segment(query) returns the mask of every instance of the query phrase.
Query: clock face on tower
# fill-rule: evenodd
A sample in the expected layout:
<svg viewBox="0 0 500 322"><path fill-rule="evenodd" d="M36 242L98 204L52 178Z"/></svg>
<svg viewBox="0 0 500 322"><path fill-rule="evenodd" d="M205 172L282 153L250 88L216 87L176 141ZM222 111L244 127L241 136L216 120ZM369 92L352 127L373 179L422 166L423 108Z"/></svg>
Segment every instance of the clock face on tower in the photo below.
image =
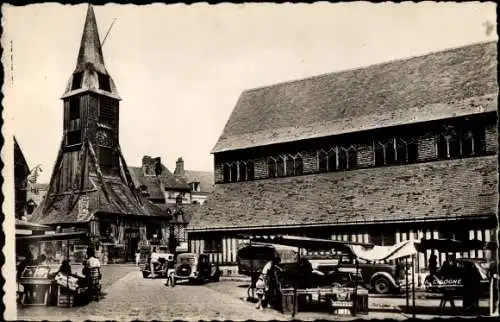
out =
<svg viewBox="0 0 500 322"><path fill-rule="evenodd" d="M112 137L110 132L106 130L99 130L97 133L97 142L99 145L106 146L112 146Z"/></svg>

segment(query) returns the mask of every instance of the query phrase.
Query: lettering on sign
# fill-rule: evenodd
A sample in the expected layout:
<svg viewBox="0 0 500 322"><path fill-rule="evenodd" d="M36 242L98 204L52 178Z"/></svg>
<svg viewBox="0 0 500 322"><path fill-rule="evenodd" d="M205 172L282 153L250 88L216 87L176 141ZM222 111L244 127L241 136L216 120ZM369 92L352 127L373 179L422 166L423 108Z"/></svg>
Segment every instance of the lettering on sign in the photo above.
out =
<svg viewBox="0 0 500 322"><path fill-rule="evenodd" d="M81 196L78 202L78 220L85 220L89 214L89 200L88 196Z"/></svg>

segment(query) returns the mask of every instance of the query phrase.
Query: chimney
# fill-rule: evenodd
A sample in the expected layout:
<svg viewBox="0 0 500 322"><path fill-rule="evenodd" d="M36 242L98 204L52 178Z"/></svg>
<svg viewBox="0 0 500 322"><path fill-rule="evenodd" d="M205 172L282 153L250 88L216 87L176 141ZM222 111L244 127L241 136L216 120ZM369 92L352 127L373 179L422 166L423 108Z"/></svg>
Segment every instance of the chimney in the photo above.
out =
<svg viewBox="0 0 500 322"><path fill-rule="evenodd" d="M155 174L156 176L160 176L162 172L161 159L162 158L158 157L153 159L154 160L154 164Z"/></svg>
<svg viewBox="0 0 500 322"><path fill-rule="evenodd" d="M143 155L142 162L143 167L144 165L148 165L151 161L151 157L146 155L144 157Z"/></svg>
<svg viewBox="0 0 500 322"><path fill-rule="evenodd" d="M175 175L179 175L183 176L184 174L184 162L181 156L176 162L176 167L174 173Z"/></svg>
<svg viewBox="0 0 500 322"><path fill-rule="evenodd" d="M142 159L142 164L145 175L150 176L157 176L161 175L162 171L161 162L161 158L157 157L153 158L149 156L144 156Z"/></svg>

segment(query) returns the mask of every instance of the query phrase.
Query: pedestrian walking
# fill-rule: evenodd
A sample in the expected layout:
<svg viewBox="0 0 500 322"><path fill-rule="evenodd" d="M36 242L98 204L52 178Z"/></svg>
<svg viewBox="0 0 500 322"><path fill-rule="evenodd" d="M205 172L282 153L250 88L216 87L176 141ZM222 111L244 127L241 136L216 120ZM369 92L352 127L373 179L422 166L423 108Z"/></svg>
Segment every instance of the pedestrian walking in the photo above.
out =
<svg viewBox="0 0 500 322"><path fill-rule="evenodd" d="M139 266L140 258L140 253L138 249L135 254L135 258L136 266Z"/></svg>
<svg viewBox="0 0 500 322"><path fill-rule="evenodd" d="M175 286L175 282L174 277L175 271L174 267L175 263L174 260L168 260L167 263L167 279L165 285L168 286L170 286L169 285L173 287Z"/></svg>
<svg viewBox="0 0 500 322"><path fill-rule="evenodd" d="M432 250L432 252L429 258L429 270L431 275L436 275L437 271L437 257L435 253L435 250Z"/></svg>

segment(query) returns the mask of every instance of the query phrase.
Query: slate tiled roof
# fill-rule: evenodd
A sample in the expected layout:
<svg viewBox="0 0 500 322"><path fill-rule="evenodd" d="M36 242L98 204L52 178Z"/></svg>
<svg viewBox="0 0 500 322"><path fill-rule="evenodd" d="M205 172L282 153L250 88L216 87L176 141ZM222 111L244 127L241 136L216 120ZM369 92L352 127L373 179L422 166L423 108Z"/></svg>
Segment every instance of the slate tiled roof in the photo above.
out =
<svg viewBox="0 0 500 322"><path fill-rule="evenodd" d="M146 186L149 194L149 199L164 199L164 193L161 188L160 181L166 189L181 190L189 191L189 186L185 178L181 176L175 175L165 166L162 163L162 172L160 176L146 176L142 167L128 167L135 185L136 187L140 187L142 185Z"/></svg>
<svg viewBox="0 0 500 322"><path fill-rule="evenodd" d="M303 79L245 91L241 95L218 141L212 151L214 153L339 134L382 127L428 121L496 110L498 90L497 79L497 49L496 42L475 44L416 57Z"/></svg>
<svg viewBox="0 0 500 322"><path fill-rule="evenodd" d="M199 182L200 190L201 193L209 193L213 191L214 187L214 173L211 171L201 171L189 170L185 170L184 173L187 180L187 182Z"/></svg>
<svg viewBox="0 0 500 322"><path fill-rule="evenodd" d="M205 204L194 213L189 229L227 227L234 228L273 225L325 223L364 221L368 222L376 220L409 220L422 217L431 218L455 215L460 216L495 215L498 195L496 174L497 168L496 156L489 156L457 160L440 161L418 164L327 173L215 185L215 190L208 198Z"/></svg>

